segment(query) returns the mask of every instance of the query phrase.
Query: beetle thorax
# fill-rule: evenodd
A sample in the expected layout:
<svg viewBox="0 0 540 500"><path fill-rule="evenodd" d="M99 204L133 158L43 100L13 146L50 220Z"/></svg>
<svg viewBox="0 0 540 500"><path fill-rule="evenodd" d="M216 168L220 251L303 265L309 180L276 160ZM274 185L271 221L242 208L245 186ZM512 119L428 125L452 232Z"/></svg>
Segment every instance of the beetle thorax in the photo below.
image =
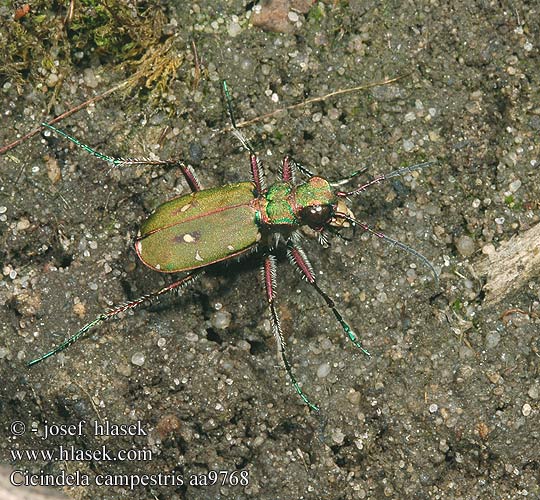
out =
<svg viewBox="0 0 540 500"><path fill-rule="evenodd" d="M320 177L311 177L307 182L297 185L287 182L278 182L269 187L265 194L259 200L260 220L263 225L290 228L294 228L304 225L309 225L313 227L320 227L330 222L338 201L328 181Z"/></svg>

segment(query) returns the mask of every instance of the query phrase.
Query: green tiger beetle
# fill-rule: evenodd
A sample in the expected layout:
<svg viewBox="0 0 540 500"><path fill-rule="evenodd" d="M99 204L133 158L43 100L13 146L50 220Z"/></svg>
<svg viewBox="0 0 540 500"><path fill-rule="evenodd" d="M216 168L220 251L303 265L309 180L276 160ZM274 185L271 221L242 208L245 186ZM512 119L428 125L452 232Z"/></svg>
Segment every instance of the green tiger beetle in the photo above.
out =
<svg viewBox="0 0 540 500"><path fill-rule="evenodd" d="M438 283L437 273L428 259L410 247L375 230L366 224L357 220L346 204L347 200L384 181L432 166L434 161L421 163L377 176L348 192L339 188L366 170L358 170L344 179L333 182L315 174L288 156L283 159L280 172L280 180L267 187L263 166L250 143L236 125L232 105L232 100L227 84L223 81L223 89L233 133L249 153L252 180L207 189L203 189L192 167L178 159L160 160L114 158L100 153L64 132L46 123L41 124L70 141L94 156L109 163L114 167L143 165L179 168L192 192L172 199L157 207L143 224L135 240L135 251L142 262L153 270L164 273L188 272L185 276L160 289L136 299L113 307L101 314L55 348L28 363L32 366L67 348L98 324L174 290L180 291L203 274L208 266L256 251L261 255L264 287L272 328L277 344L279 355L291 382L301 399L314 411L319 411L319 407L311 402L298 383L286 354L286 345L276 306L276 249L283 241L289 261L322 298L331 311L354 346L366 355L371 356L337 308L333 300L319 287L314 270L301 245L300 227L307 226L316 232L320 244L327 248L330 235L347 239L341 234L344 229L358 227L410 253L422 261L431 271ZM299 172L306 180L299 183L294 179Z"/></svg>

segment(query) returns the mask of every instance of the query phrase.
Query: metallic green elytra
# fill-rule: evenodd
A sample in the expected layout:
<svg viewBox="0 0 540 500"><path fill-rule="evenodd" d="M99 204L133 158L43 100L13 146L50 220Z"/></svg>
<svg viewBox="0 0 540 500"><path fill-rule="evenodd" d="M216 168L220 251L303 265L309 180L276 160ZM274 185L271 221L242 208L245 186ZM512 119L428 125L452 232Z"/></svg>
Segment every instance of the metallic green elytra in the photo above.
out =
<svg viewBox="0 0 540 500"><path fill-rule="evenodd" d="M273 332L278 348L278 354L296 392L312 410L319 411L318 407L310 401L295 378L286 353L286 345L276 305L277 271L276 249L280 244L284 245L290 263L321 298L334 315L345 335L356 347L369 356L358 337L339 311L334 301L319 286L314 269L302 247L303 234L298 230L303 226L308 226L315 232L321 245L327 248L330 237L336 236L348 241L341 233L352 227L358 227L412 254L424 262L438 279L434 268L426 258L408 246L381 233L355 218L347 203L352 197L360 194L367 189L388 179L431 166L436 162L426 162L379 175L347 192L338 188L364 172L360 169L344 179L333 182L314 174L307 168L286 156L281 165L280 179L267 187L263 167L252 146L235 125L231 100L225 81L223 85L234 133L249 153L252 180L203 190L192 167L178 160L158 160L113 158L98 152L62 131L44 123L43 126L66 138L91 154L115 166L129 166L144 165L179 168L192 192L172 199L159 206L142 225L135 241L135 250L143 263L154 270L164 273L188 272L184 276L158 290L126 303L116 306L101 314L55 348L28 363L34 365L63 350L100 323L174 290L179 291L196 280L210 265L256 251L261 256L263 284ZM295 180L298 173L306 177L302 183Z"/></svg>
<svg viewBox="0 0 540 500"><path fill-rule="evenodd" d="M261 236L257 222L256 192L255 185L249 181L198 191L175 198L159 206L142 225L135 244L136 252L143 263L157 271L170 273L197 269L247 252L257 243Z"/></svg>

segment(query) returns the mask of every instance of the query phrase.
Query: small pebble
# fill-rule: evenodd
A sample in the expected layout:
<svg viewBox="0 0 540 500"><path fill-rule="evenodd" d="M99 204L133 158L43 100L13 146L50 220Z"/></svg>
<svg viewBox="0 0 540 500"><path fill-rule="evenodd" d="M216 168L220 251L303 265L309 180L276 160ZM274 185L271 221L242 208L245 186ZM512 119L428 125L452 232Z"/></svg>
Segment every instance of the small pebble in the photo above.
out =
<svg viewBox="0 0 540 500"><path fill-rule="evenodd" d="M234 21L230 21L232 22L228 25L228 33L230 37L235 37L239 35L241 33L242 29L238 22Z"/></svg>
<svg viewBox="0 0 540 500"><path fill-rule="evenodd" d="M295 23L298 22L299 18L298 14L296 12L292 11L288 12L288 18L291 22Z"/></svg>
<svg viewBox="0 0 540 500"><path fill-rule="evenodd" d="M335 429L333 433L332 434L332 440L338 445L343 443L345 436L345 434L339 429Z"/></svg>
<svg viewBox="0 0 540 500"><path fill-rule="evenodd" d="M21 231L29 228L30 226L30 222L28 219L24 218L22 218L22 219L18 221L16 226L18 231Z"/></svg>
<svg viewBox="0 0 540 500"><path fill-rule="evenodd" d="M251 345L248 341L244 340L239 340L236 345L237 345L238 348L244 351L249 352L251 349Z"/></svg>
<svg viewBox="0 0 540 500"><path fill-rule="evenodd" d="M535 400L539 399L540 395L540 386L536 384L534 385L533 385L529 388L528 395L531 399Z"/></svg>
<svg viewBox="0 0 540 500"><path fill-rule="evenodd" d="M224 310L219 310L212 315L212 319L211 321L214 328L222 330L228 328L231 322L232 314Z"/></svg>
<svg viewBox="0 0 540 500"><path fill-rule="evenodd" d="M99 83L94 72L92 68L88 68L83 71L83 76L85 85L91 88L97 88L99 84Z"/></svg>
<svg viewBox="0 0 540 500"><path fill-rule="evenodd" d="M445 439L441 439L439 442L439 450L444 453L446 453L449 449L449 447L447 442Z"/></svg>
<svg viewBox="0 0 540 500"><path fill-rule="evenodd" d="M141 352L137 352L132 355L131 360L132 364L139 366L141 366L144 364L145 360L145 355Z"/></svg>
<svg viewBox="0 0 540 500"><path fill-rule="evenodd" d="M52 184L56 184L62 177L61 172L58 162L53 156L46 155L45 160L47 168L47 174L49 179Z"/></svg>
<svg viewBox="0 0 540 500"><path fill-rule="evenodd" d="M322 378L323 378L327 377L331 370L329 363L323 363L318 367L317 372L317 377Z"/></svg>
<svg viewBox="0 0 540 500"><path fill-rule="evenodd" d="M192 342L198 342L199 338L199 336L193 332L187 332L185 335L187 341Z"/></svg>
<svg viewBox="0 0 540 500"><path fill-rule="evenodd" d="M347 396L347 398L351 404L355 405L359 405L360 403L361 398L361 394L353 389L351 389Z"/></svg>
<svg viewBox="0 0 540 500"><path fill-rule="evenodd" d="M522 410L522 414L526 417L530 416L532 412L532 408L530 404L527 403L523 405Z"/></svg>
<svg viewBox="0 0 540 500"><path fill-rule="evenodd" d="M80 302L73 304L73 311L79 318L83 318L86 314L86 309L84 304Z"/></svg>
<svg viewBox="0 0 540 500"><path fill-rule="evenodd" d="M434 403L429 406L429 412L432 413L432 414L437 412L438 410L438 405Z"/></svg>
<svg viewBox="0 0 540 500"><path fill-rule="evenodd" d="M128 363L124 362L120 362L120 363L116 365L116 372L121 375L125 377L130 377L132 373L132 369L131 367Z"/></svg>
<svg viewBox="0 0 540 500"><path fill-rule="evenodd" d="M328 338L324 338L321 342L321 348L324 350L331 350L333 346L332 341Z"/></svg>
<svg viewBox="0 0 540 500"><path fill-rule="evenodd" d="M482 247L482 253L486 255L490 255L494 253L495 253L496 250L494 245L490 243L491 244L487 244Z"/></svg>
<svg viewBox="0 0 540 500"><path fill-rule="evenodd" d="M328 116L330 120L336 120L338 119L340 115L340 111L338 109L334 108L330 108L328 111Z"/></svg>
<svg viewBox="0 0 540 500"><path fill-rule="evenodd" d="M460 254L464 257L468 257L474 254L475 250L475 242L471 237L467 236L461 236L455 241L456 248Z"/></svg>
<svg viewBox="0 0 540 500"><path fill-rule="evenodd" d="M403 147L406 152L409 152L413 150L414 148L414 143L411 141L407 139L404 139L403 142Z"/></svg>
<svg viewBox="0 0 540 500"><path fill-rule="evenodd" d="M49 87L54 87L57 83L59 79L58 75L55 73L51 73L46 80L46 85Z"/></svg>
<svg viewBox="0 0 540 500"><path fill-rule="evenodd" d="M509 185L509 190L514 193L515 192L521 187L522 183L519 179L514 181Z"/></svg>
<svg viewBox="0 0 540 500"><path fill-rule="evenodd" d="M499 344L501 337L501 335L496 331L492 331L486 335L485 342L486 349L491 349L495 347Z"/></svg>
<svg viewBox="0 0 540 500"><path fill-rule="evenodd" d="M405 114L404 118L404 122L408 122L413 121L416 119L416 116L414 112L409 112Z"/></svg>

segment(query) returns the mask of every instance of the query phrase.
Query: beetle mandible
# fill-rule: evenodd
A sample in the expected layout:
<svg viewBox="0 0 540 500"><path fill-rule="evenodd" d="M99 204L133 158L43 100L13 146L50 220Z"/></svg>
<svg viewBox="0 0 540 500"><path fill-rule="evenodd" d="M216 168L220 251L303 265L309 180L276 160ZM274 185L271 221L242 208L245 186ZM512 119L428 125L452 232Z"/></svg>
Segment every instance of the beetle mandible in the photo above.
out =
<svg viewBox="0 0 540 500"><path fill-rule="evenodd" d="M65 138L91 154L115 166L149 165L150 166L179 167L192 192L174 198L157 207L142 225L135 242L136 253L144 264L158 272L173 273L188 272L185 276L158 290L112 308L101 314L55 348L28 363L32 366L65 349L97 325L127 310L133 309L173 290L180 290L195 281L210 265L257 251L262 255L262 270L265 292L273 333L277 343L278 353L293 386L300 397L314 412L320 409L305 394L296 379L287 356L284 336L276 306L276 247L283 241L290 262L322 298L333 314L352 343L366 355L370 355L331 299L318 285L313 268L301 245L300 227L308 226L315 231L321 244L326 247L330 236L342 237L341 230L348 227L358 227L416 256L431 270L437 283L437 273L427 258L408 246L377 231L357 220L346 204L346 200L383 181L435 165L434 161L425 162L377 176L348 192L339 187L362 173L365 169L354 172L344 179L333 182L315 174L288 156L283 159L279 181L267 186L263 167L253 147L237 127L232 107L232 100L226 82L222 83L233 132L249 153L252 180L208 189L203 189L192 167L177 159L161 160L114 158L100 153L66 133L46 123L42 125ZM297 172L306 177L304 182L296 183Z"/></svg>

